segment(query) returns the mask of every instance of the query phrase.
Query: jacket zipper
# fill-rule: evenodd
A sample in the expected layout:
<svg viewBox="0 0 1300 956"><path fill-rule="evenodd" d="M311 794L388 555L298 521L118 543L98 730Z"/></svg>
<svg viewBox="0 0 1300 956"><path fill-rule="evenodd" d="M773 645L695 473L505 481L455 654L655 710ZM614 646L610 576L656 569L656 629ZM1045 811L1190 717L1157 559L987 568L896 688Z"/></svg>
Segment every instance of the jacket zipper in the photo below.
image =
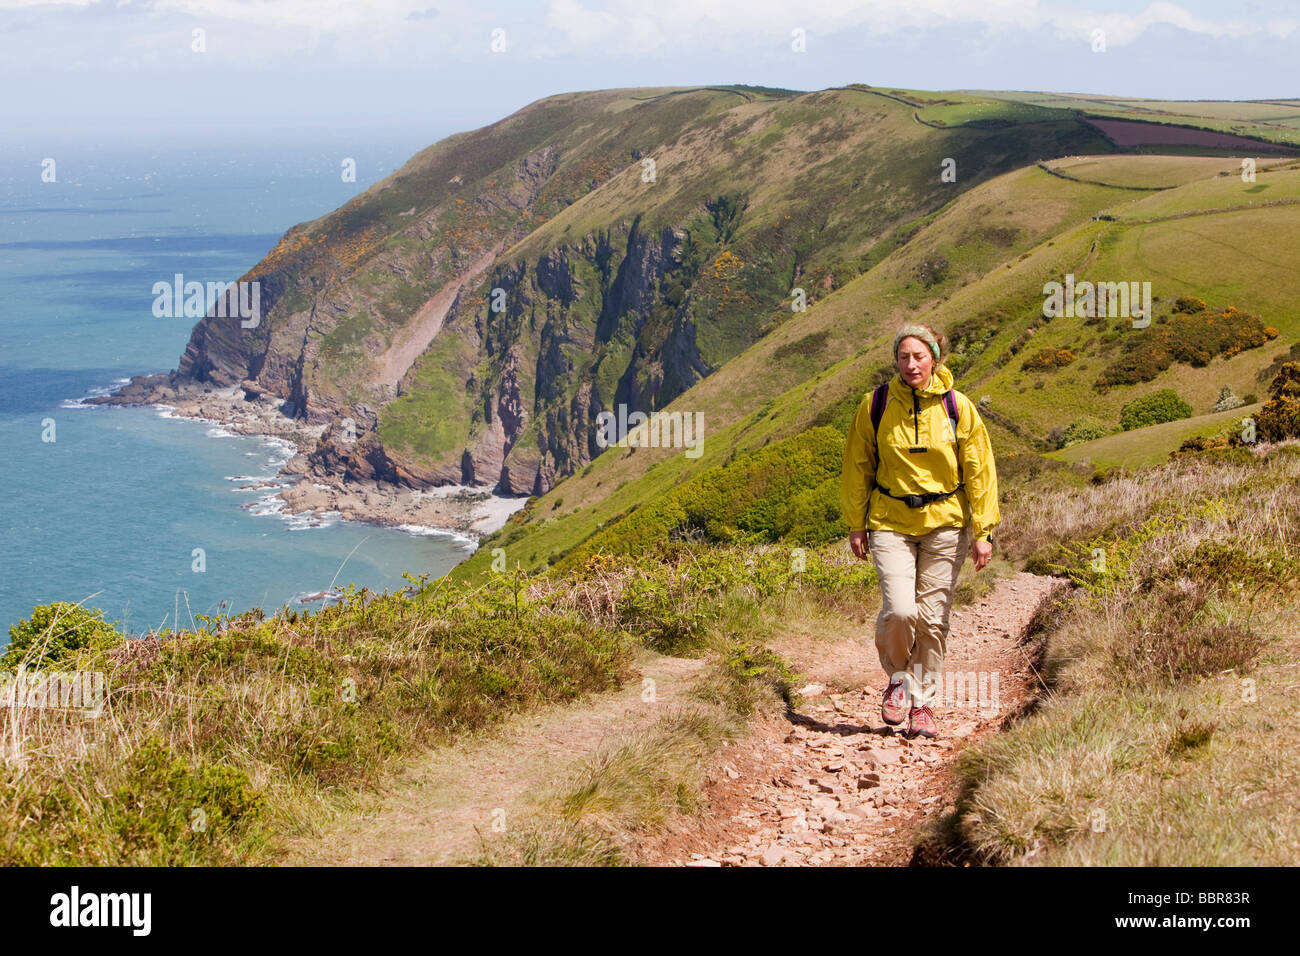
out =
<svg viewBox="0 0 1300 956"><path fill-rule="evenodd" d="M913 386L914 414L914 446L919 447L919 396Z"/></svg>

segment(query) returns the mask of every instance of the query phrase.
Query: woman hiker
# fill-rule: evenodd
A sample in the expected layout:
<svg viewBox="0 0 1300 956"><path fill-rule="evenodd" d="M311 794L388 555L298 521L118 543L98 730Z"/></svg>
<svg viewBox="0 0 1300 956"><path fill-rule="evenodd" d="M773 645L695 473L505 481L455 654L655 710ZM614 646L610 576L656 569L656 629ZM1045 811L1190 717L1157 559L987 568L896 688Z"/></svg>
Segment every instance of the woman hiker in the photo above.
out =
<svg viewBox="0 0 1300 956"><path fill-rule="evenodd" d="M887 385L863 398L848 431L841 481L841 506L853 554L866 561L869 549L882 591L882 607L876 619L875 645L889 681L882 705L883 721L898 726L907 714L909 735L938 736L932 706L939 691L955 584L968 547L977 571L986 567L992 552L992 530L1000 521L995 463L988 433L974 404L962 392L950 392L954 376L943 363L947 350L947 338L926 325L908 324L893 339L897 373Z"/></svg>

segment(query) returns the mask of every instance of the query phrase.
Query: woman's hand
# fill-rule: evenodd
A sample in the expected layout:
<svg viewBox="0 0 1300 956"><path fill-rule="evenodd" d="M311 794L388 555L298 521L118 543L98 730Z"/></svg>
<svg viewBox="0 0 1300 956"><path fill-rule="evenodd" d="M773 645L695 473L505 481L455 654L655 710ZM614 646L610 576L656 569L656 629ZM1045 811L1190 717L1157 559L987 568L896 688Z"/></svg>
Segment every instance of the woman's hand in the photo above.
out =
<svg viewBox="0 0 1300 956"><path fill-rule="evenodd" d="M867 531L850 531L849 540L850 547L854 555L859 558L865 560L870 557L869 548L869 540Z"/></svg>
<svg viewBox="0 0 1300 956"><path fill-rule="evenodd" d="M976 571L982 570L988 563L991 557L993 548L991 542L984 540L972 541L971 550L971 555Z"/></svg>

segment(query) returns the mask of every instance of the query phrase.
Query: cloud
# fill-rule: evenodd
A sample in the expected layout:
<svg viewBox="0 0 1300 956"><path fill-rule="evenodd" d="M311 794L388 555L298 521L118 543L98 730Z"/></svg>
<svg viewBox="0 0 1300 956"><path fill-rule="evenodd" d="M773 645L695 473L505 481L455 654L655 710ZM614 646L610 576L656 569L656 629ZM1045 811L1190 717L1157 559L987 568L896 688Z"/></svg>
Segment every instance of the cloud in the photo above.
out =
<svg viewBox="0 0 1300 956"><path fill-rule="evenodd" d="M85 7L100 2L100 0L0 0L0 11L26 9L37 7L56 7L60 6Z"/></svg>
<svg viewBox="0 0 1300 956"><path fill-rule="evenodd" d="M1138 11L1111 12L1108 0L1085 0L1078 6L1055 0L877 0L751 0L742 8L732 0L550 0L543 5L511 1L481 7L467 0L447 0L435 8L428 0L133 0L0 0L0 15L21 10L50 26L49 43L41 55L49 61L92 62L114 48L111 31L96 54L82 48L87 42L74 31L79 18L92 15L101 28L110 23L119 31L119 48L168 47L175 31L203 25L214 35L214 50L247 63L271 62L288 54L327 51L341 64L356 65L382 59L415 56L434 39L440 56L465 61L488 52L492 30L504 29L510 54L527 61L582 57L619 64L630 58L770 55L788 48L793 28L806 30L811 49L829 39L877 39L903 33L924 35L959 30L1002 37L1039 34L1086 42L1101 28L1111 49L1137 43L1150 30L1168 26L1185 34L1221 40L1251 37L1285 39L1293 35L1299 23L1286 5L1251 2L1236 8L1195 0L1150 2ZM71 36L54 35L53 26L74 28ZM222 32L239 40L219 46ZM10 46L19 58L31 51ZM6 51L0 30L0 55Z"/></svg>
<svg viewBox="0 0 1300 956"><path fill-rule="evenodd" d="M427 5L427 0L287 0L266 3L259 0L149 0L146 5L149 9L162 13L186 14L196 19L224 20L261 28L286 28L305 27L326 33L344 32L361 28L393 28L410 13Z"/></svg>
<svg viewBox="0 0 1300 956"><path fill-rule="evenodd" d="M734 0L607 0L601 3L578 0L549 0L543 24L553 32L546 42L547 53L661 54L665 48L701 45L721 50L768 48L775 42L786 43L795 27L806 29L809 39L858 31L875 38L906 31L931 31L960 27L999 33L1046 30L1063 39L1087 41L1098 27L1106 32L1108 46L1120 47L1136 43L1151 28L1168 25L1188 34L1220 39L1255 35L1287 38L1297 27L1296 19L1285 16L1270 18L1257 13L1213 7L1214 15L1202 15L1174 2L1154 2L1137 12L1113 12L1103 7L1077 7L1037 0L876 0L869 4L839 0L750 0L740 15Z"/></svg>

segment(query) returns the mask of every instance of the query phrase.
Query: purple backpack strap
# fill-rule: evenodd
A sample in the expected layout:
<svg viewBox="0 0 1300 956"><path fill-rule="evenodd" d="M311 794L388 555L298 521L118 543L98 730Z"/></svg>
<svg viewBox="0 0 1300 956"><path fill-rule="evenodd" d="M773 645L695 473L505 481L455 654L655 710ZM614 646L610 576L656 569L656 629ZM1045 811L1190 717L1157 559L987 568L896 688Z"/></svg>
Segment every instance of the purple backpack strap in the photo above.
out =
<svg viewBox="0 0 1300 956"><path fill-rule="evenodd" d="M877 387L874 391L872 396L871 411L871 417L873 425L873 430L878 438L879 425L882 417L887 396L888 382Z"/></svg>
<svg viewBox="0 0 1300 956"><path fill-rule="evenodd" d="M950 389L943 395L943 401L949 417L952 423L954 439L957 435L957 428L959 417L958 408L955 397L954 391Z"/></svg>
<svg viewBox="0 0 1300 956"><path fill-rule="evenodd" d="M944 402L952 423L954 439L957 440L958 410L954 392L950 390L944 395ZM958 453L958 473L959 483L964 483L963 469L961 463L961 457Z"/></svg>

